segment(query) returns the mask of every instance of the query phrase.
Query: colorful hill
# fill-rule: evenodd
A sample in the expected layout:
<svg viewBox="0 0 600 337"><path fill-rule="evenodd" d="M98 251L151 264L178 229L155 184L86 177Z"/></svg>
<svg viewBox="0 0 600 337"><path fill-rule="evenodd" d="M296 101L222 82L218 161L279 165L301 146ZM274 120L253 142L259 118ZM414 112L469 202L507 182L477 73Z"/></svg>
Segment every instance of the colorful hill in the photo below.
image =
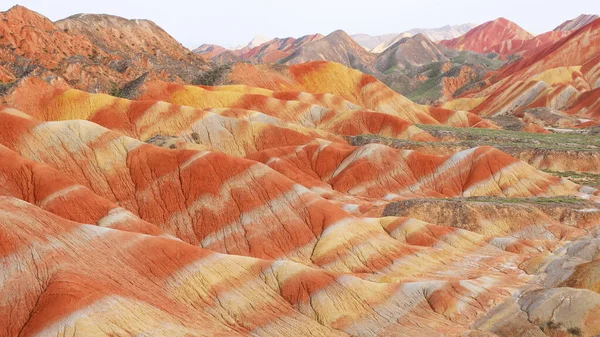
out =
<svg viewBox="0 0 600 337"><path fill-rule="evenodd" d="M453 49L462 50L469 50L482 53L487 53L491 52L500 53L503 45L513 40L527 40L533 38L533 35L520 27L516 24L504 18L499 18L495 20L487 22L474 28L462 36L454 39L441 41L441 44Z"/></svg>
<svg viewBox="0 0 600 337"><path fill-rule="evenodd" d="M151 21L147 20L128 20L117 16L105 15L83 14L79 14L57 21L55 24L58 28L71 34L84 35L106 52L121 54L131 57L139 53L144 53L155 57L159 57L164 54L174 60L187 58L190 54L188 50L161 28Z"/></svg>
<svg viewBox="0 0 600 337"><path fill-rule="evenodd" d="M599 15L583 14L575 18L567 21L556 27L553 31L575 31L583 27L599 18Z"/></svg>
<svg viewBox="0 0 600 337"><path fill-rule="evenodd" d="M368 52L342 31L337 31L325 37L319 34L304 36L298 39L293 38L273 39L256 47L230 51L208 46L199 49L195 52L217 63L215 70L237 63L248 62L255 64L284 64L291 65L302 62L323 60L338 63L373 75L397 92L421 104L433 104L450 100L463 88L472 83L483 79L486 72L500 67L506 61L500 58L468 51L459 52L434 43L426 37L447 33L446 28L452 31L466 30L469 25L429 30L412 30L395 38L392 45L385 45L385 52ZM226 81L210 82L199 82L199 84L211 85L227 83Z"/></svg>
<svg viewBox="0 0 600 337"><path fill-rule="evenodd" d="M48 19L39 14L21 6L15 6L10 9L0 13L0 33L3 37L1 42L3 63L10 63L16 67L15 60L20 56L36 62L45 67L50 68L58 66L63 59L80 54L91 57L95 50L98 55L105 55L101 50L97 50L91 41L86 36L73 36L61 30Z"/></svg>
<svg viewBox="0 0 600 337"><path fill-rule="evenodd" d="M598 15L581 15L576 18L565 22L557 27L553 30L534 36L526 32L515 24L503 18L498 19L484 24L473 29L469 32L469 36L465 35L454 39L442 41L441 44L457 50L470 50L487 53L492 52L507 56L532 54L555 43L597 19ZM488 43L486 47L476 45L478 40L482 43Z"/></svg>
<svg viewBox="0 0 600 337"><path fill-rule="evenodd" d="M597 65L600 58L600 51L597 47L600 36L600 21L596 20L579 30L549 46L527 54L524 58L501 69L490 80L491 84L475 94L470 94L469 99L478 101L471 111L483 116L509 114L520 115L530 109L537 108L553 109L559 111L558 117L566 121L571 116L582 119L571 123L571 127L590 121L598 121L598 115L594 107L597 100L596 89L600 80Z"/></svg>
<svg viewBox="0 0 600 337"><path fill-rule="evenodd" d="M450 125L460 127L473 126L471 127L498 128L494 123L484 120L473 114L463 111L452 111L447 109L432 107L416 104L392 90L374 77L332 62L312 62L291 66L285 69L275 69L264 66L257 66L238 64L227 77L230 82L265 88L271 90L300 91L322 93L327 92L364 108L380 112L394 115L414 123Z"/></svg>
<svg viewBox="0 0 600 337"><path fill-rule="evenodd" d="M379 56L394 67L417 68L451 95L467 83L475 85L461 99L447 103L458 110L417 104L375 78L351 67L374 66L375 58L340 31L323 38L257 40L239 52L257 63L211 64L206 70L193 67L207 64L150 22L98 15L77 15L55 24L21 6L1 14L0 27L12 39L4 44L0 76L11 84L0 87L0 322L0 336L459 336L594 336L599 334L600 300L600 140L592 127L554 133L526 121L549 120L548 114L578 119L598 117L598 20L490 74L476 77L481 54L444 48L419 35L399 42ZM523 111L519 108L551 109L565 97L544 101L556 89L576 92L561 111ZM86 45L98 52L86 67L73 70L72 59L83 59ZM115 90L95 90L91 79L121 81ZM542 88L531 104L517 95L530 85ZM200 52L233 59L241 56L206 45ZM287 53L288 64L258 64ZM37 62L32 72L18 73L25 59ZM300 62L316 55L352 64L327 61Z"/></svg>
<svg viewBox="0 0 600 337"><path fill-rule="evenodd" d="M399 329L418 334L452 334L476 331L476 317L491 324L480 331L494 331L497 318L485 318L496 304L512 300L521 290L535 287L532 277L515 267L530 258L552 259L552 252L566 243L555 238L573 239L584 234L581 228L567 226L541 210L537 220L507 222L504 227L460 229L424 222L410 217L381 216L393 202L416 198L494 196L506 198L572 195L594 198L595 191L539 171L491 147L474 148L447 157L399 150L381 145L351 146L335 136L328 140L316 131L291 143L290 127L263 129L281 139L242 158L247 152L205 150L226 142L214 124L205 124L207 112L160 102L132 101L49 86L31 79L14 93L14 99L28 114L11 109L1 111L0 142L8 159L0 167L0 175L5 183L0 200L3 251L13 259L32 264L46 256L58 256L39 267L39 276L10 267L2 290L22 299L5 308L17 331L58 332L74 329L86 334L100 332L104 323L141 333L150 329L156 334L247 334L258 329L293 335L304 329L325 334L370 335L374 326L383 336ZM178 135L187 128L212 132L188 140L208 148L158 148L129 136L145 138L155 133ZM558 288L541 288L517 301L547 302L546 293ZM250 114L231 112L214 115L216 120L243 123ZM259 88L225 87L201 90L212 92L252 91L270 93ZM243 141L247 126L227 129L235 142ZM391 318L384 321L370 309L377 303L386 307ZM20 100L20 90L39 93L43 101ZM257 134L251 138L253 146L267 143ZM141 318L124 321L121 310ZM330 295L345 306L331 308ZM273 316L256 311L258 306L274 311ZM594 331L594 325L583 322L580 329ZM593 317L593 306L583 311L587 317ZM319 300L324 288L329 294L327 299ZM580 290L589 297L594 298L590 290ZM352 324L357 318L367 327ZM286 324L279 326L280 317L286 317ZM30 175L17 173L26 167ZM588 215L600 219L599 211ZM127 280L124 287L116 280ZM584 296L567 293L562 296Z"/></svg>

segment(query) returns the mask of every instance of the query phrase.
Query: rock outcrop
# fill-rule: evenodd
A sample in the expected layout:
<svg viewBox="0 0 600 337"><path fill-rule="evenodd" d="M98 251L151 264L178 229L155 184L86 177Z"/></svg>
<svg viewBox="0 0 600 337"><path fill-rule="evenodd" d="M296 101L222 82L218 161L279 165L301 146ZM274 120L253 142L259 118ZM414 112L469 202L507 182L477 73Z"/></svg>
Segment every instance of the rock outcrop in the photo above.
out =
<svg viewBox="0 0 600 337"><path fill-rule="evenodd" d="M29 75L44 77L48 79L60 78L74 87L87 91L111 93L116 94L123 85L149 72L156 78L179 82L191 82L208 68L204 60L188 50L158 26L147 20L129 20L115 16L79 14L54 23L41 15L21 6L16 6L0 14L0 76L3 82L13 82Z"/></svg>

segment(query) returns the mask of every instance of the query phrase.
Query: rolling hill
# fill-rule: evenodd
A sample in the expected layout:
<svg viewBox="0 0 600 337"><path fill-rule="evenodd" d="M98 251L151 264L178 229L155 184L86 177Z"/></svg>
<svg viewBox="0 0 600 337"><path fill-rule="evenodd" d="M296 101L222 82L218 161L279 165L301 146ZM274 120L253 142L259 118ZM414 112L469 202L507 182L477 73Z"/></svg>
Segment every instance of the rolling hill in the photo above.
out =
<svg viewBox="0 0 600 337"><path fill-rule="evenodd" d="M206 44L193 54L152 22L81 13L55 23L22 6L0 14L0 242L0 336L407 336L553 336L594 336L599 334L600 290L600 139L593 123L598 118L600 18L556 40L548 39L497 70L501 57L467 50L492 47L523 37L512 24L500 20L468 32L455 49L436 44L421 33L398 41L378 56L367 51L343 31L297 39L271 39L233 52ZM393 72L425 84L422 90L447 96L446 107L417 104L367 72ZM581 121L556 129L543 123ZM490 42L483 35L498 33Z"/></svg>

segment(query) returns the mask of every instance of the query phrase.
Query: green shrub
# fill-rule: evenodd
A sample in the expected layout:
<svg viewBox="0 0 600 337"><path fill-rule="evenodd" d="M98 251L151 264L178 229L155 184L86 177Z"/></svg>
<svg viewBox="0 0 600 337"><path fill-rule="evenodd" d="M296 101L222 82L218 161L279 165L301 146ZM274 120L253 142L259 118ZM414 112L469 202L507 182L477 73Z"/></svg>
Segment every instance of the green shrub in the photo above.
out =
<svg viewBox="0 0 600 337"><path fill-rule="evenodd" d="M217 85L222 84L226 76L232 68L232 64L228 64L218 65L213 66L213 68L202 73L194 80L192 82L193 85L198 85L213 86Z"/></svg>

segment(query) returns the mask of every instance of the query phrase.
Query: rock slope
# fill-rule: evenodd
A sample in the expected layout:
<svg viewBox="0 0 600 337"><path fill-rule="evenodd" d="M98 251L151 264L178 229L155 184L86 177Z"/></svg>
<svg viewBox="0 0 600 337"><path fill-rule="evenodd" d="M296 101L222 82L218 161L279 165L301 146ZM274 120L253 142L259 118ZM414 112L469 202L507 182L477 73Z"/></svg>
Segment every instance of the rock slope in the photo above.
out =
<svg viewBox="0 0 600 337"><path fill-rule="evenodd" d="M527 40L533 38L533 35L514 23L504 18L499 18L495 20L487 22L472 29L464 35L454 39L441 41L441 44L454 49L463 50L469 50L484 53L494 52L499 54L502 50L502 46L513 40Z"/></svg>
<svg viewBox="0 0 600 337"><path fill-rule="evenodd" d="M237 64L222 75L227 85L196 85L166 76L141 76L125 92L106 94L33 72L21 77L3 94L0 122L0 336L533 336L594 336L599 334L600 191L562 172L540 172L544 159L519 160L527 154L509 151L508 142L526 144L537 151L560 146L559 139L577 160L562 160L589 168L598 168L598 139L594 134L544 135L506 132L496 123L469 112L416 104L371 76L336 62L320 61L290 65ZM109 17L77 16L66 33L36 14L39 27L10 24L64 50L88 43L107 59L126 60L141 53L166 70L176 61L188 62L175 43L153 53L156 41L145 34L167 39L150 24ZM498 79L522 79L554 68L570 56L574 63L592 57L592 32L581 29L553 51L542 65L525 58L518 65L498 71ZM20 53L40 63L61 59L60 55L29 50L29 42L20 39L11 59L2 59L7 70L20 62ZM123 41L113 41L115 21L123 25ZM577 68L588 80L598 69L588 65ZM587 93L579 102L593 108L594 96ZM80 20L100 25L87 34ZM331 36L300 47L332 42ZM18 17L32 13L16 7Z"/></svg>
<svg viewBox="0 0 600 337"><path fill-rule="evenodd" d="M303 63L311 61L324 61L337 62L358 70L369 73L373 72L373 63L375 57L354 41L348 34L341 30L337 30L323 38L308 44L298 49L288 57L284 58L280 63L287 64L294 64Z"/></svg>
<svg viewBox="0 0 600 337"><path fill-rule="evenodd" d="M567 21L556 27L553 31L574 31L579 29L594 21L600 17L597 15L586 14L582 14L576 18Z"/></svg>
<svg viewBox="0 0 600 337"><path fill-rule="evenodd" d="M571 116L576 120L570 123L572 127L580 125L592 125L599 122L597 105L598 97L600 51L597 47L600 36L600 20L597 19L589 24L547 47L528 54L520 60L502 68L484 84L484 88L467 95L466 101L474 102L470 110L481 115L505 115L510 114L522 116L532 109L543 108L558 111L558 114L550 112L548 116L554 115L559 118L543 118L552 126L557 126L552 120L557 120L561 123L566 123Z"/></svg>
<svg viewBox="0 0 600 337"><path fill-rule="evenodd" d="M172 81L191 82L207 69L207 65L200 57L193 54L151 21L145 20L132 20L106 15L76 15L54 23L45 17L22 6L16 6L0 14L0 81L7 83L13 83L28 74L66 81L70 85L86 91L117 92L124 84L148 73L153 77Z"/></svg>

